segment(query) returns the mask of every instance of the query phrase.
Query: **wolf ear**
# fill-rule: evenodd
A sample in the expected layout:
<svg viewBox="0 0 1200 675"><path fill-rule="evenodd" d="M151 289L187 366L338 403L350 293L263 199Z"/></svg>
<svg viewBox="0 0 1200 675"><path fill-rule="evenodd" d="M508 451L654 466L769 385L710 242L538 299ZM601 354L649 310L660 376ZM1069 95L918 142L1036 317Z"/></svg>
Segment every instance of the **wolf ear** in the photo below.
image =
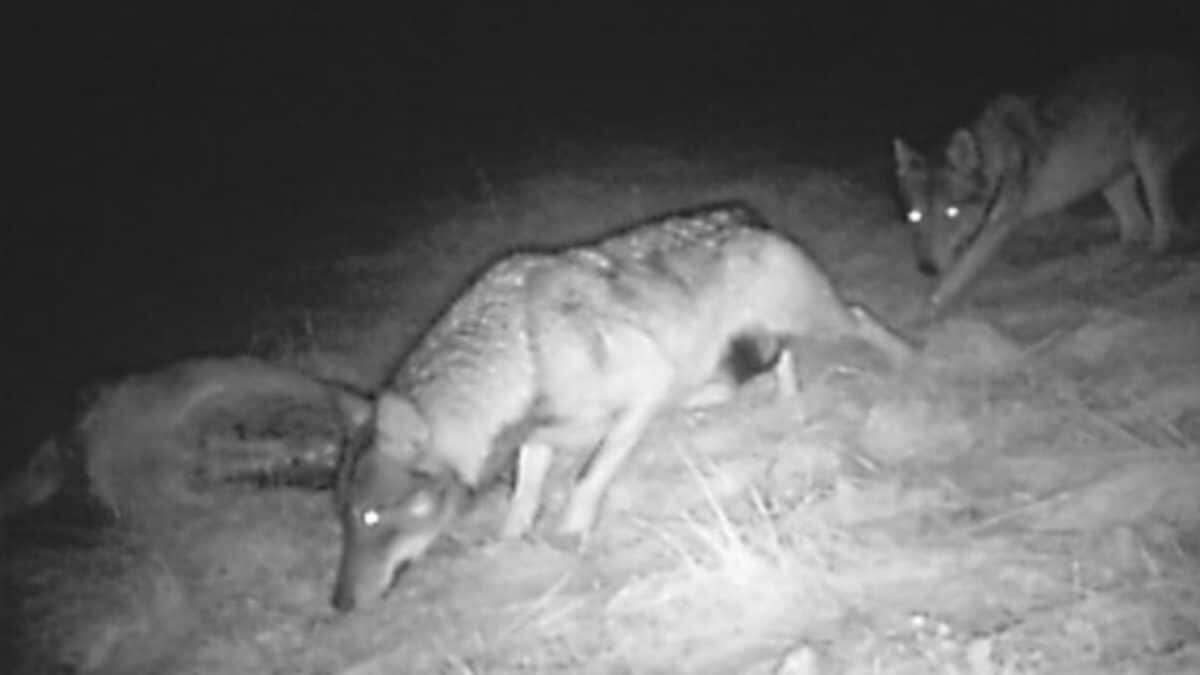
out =
<svg viewBox="0 0 1200 675"><path fill-rule="evenodd" d="M893 147L897 174L901 176L923 170L925 163L924 157L905 142L898 138L893 139Z"/></svg>
<svg viewBox="0 0 1200 675"><path fill-rule="evenodd" d="M378 443L384 452L400 456L410 455L414 450L413 445L426 442L430 434L428 424L412 402L406 397L385 392L378 399L375 412Z"/></svg>
<svg viewBox="0 0 1200 675"><path fill-rule="evenodd" d="M954 167L960 169L972 170L978 168L982 163L978 144L973 133L967 129L961 128L953 133L946 149L946 157L949 164Z"/></svg>
<svg viewBox="0 0 1200 675"><path fill-rule="evenodd" d="M1016 135L1020 141L1027 144L1032 148L1040 148L1041 135L1044 127L1038 118L1038 112L1033 102L1029 97L1012 94L1005 94L996 98L989 106L989 112L1003 125L1003 129L1009 133Z"/></svg>

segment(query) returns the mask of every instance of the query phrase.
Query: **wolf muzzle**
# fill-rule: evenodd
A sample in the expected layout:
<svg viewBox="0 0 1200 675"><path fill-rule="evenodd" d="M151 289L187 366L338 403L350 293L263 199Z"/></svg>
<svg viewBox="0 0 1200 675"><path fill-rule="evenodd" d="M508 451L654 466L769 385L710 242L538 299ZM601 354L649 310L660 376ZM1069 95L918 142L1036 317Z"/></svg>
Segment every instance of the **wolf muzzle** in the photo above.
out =
<svg viewBox="0 0 1200 675"><path fill-rule="evenodd" d="M387 531L366 535L352 529L346 529L332 604L339 611L349 611L371 605L384 597L411 562L421 557L439 535L442 529L440 525L415 532Z"/></svg>
<svg viewBox="0 0 1200 675"><path fill-rule="evenodd" d="M333 607L340 612L348 612L372 605L382 599L393 585L395 580L406 570L411 561L402 561L393 566L386 566L379 563L345 551L339 569L332 600Z"/></svg>

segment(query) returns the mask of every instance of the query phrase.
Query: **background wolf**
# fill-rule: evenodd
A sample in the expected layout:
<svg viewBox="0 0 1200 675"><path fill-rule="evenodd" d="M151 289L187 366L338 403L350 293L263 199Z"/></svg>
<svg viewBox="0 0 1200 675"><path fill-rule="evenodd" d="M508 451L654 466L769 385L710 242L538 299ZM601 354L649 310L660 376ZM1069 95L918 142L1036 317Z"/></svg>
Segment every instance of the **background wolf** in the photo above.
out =
<svg viewBox="0 0 1200 675"><path fill-rule="evenodd" d="M894 144L900 192L914 230L918 268L928 276L944 275L929 301L935 311L948 304L979 271L1017 225L1026 220L1064 207L1080 198L1099 191L1116 214L1122 241L1147 244L1153 252L1165 252L1179 220L1168 192L1172 168L1200 136L1200 105L1195 70L1188 64L1161 54L1127 54L1081 69L1039 98L1002 95L991 101L975 122L952 133L942 158L928 159L899 139Z"/></svg>
<svg viewBox="0 0 1200 675"><path fill-rule="evenodd" d="M724 203L656 218L593 245L552 253L511 255L492 266L456 301L409 353L377 401L373 422L360 448L347 453L337 495L344 540L333 604L344 611L381 597L404 564L422 554L473 495L516 460L516 482L503 533L511 538L529 531L540 505L542 485L555 451L582 451L586 469L573 488L555 535L574 542L592 527L604 490L657 413L697 395L717 376L734 346L756 345L761 369L777 361L784 338L811 333L860 336L898 359L909 354L909 345L858 308L844 305L825 276L798 245L766 228L759 214L741 203Z"/></svg>

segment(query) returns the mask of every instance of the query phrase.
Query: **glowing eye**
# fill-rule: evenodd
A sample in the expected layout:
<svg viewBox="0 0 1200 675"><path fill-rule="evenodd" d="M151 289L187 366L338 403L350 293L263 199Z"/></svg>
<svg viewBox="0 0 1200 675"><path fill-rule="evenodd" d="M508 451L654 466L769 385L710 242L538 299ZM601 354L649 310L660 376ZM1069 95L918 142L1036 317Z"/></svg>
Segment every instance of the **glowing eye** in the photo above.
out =
<svg viewBox="0 0 1200 675"><path fill-rule="evenodd" d="M959 213L958 207L954 206L949 206L945 209L945 213L947 217L952 219L958 217Z"/></svg>
<svg viewBox="0 0 1200 675"><path fill-rule="evenodd" d="M907 219L910 223L919 223L923 218L922 211L915 209L909 211L906 215Z"/></svg>
<svg viewBox="0 0 1200 675"><path fill-rule="evenodd" d="M362 523L367 526L376 526L381 520L381 515L377 510L369 509L362 513L361 518Z"/></svg>

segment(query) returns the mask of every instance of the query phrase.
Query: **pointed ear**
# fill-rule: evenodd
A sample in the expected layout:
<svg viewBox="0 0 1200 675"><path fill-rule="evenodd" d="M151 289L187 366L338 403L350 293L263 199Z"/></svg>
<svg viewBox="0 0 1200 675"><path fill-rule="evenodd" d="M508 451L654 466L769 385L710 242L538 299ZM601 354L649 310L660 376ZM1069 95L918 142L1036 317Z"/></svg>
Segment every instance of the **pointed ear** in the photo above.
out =
<svg viewBox="0 0 1200 675"><path fill-rule="evenodd" d="M922 170L925 164L924 157L905 142L898 138L893 139L893 147L897 174L901 176Z"/></svg>
<svg viewBox="0 0 1200 675"><path fill-rule="evenodd" d="M403 457L411 456L415 451L417 445L428 441L430 432L427 422L414 405L408 398L394 393L385 393L380 395L375 408L377 442L381 450L387 453Z"/></svg>
<svg viewBox="0 0 1200 675"><path fill-rule="evenodd" d="M959 169L973 170L981 166L982 160L976 138L972 132L964 128L960 128L953 133L946 149L946 157L949 164Z"/></svg>

